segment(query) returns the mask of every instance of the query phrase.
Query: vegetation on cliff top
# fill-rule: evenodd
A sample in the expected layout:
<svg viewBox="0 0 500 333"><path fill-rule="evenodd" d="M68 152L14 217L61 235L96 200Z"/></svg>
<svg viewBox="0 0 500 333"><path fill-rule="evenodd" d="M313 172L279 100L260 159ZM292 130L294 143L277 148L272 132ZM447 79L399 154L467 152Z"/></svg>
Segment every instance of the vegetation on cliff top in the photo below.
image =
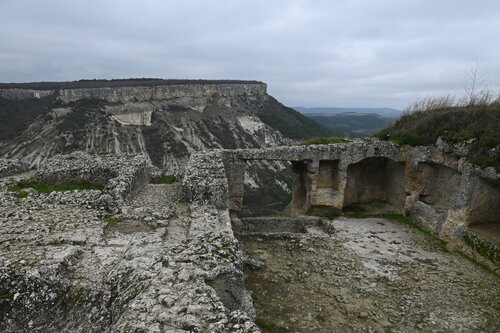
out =
<svg viewBox="0 0 500 333"><path fill-rule="evenodd" d="M0 89L11 89L15 88L22 89L46 90L63 89L93 88L112 87L141 86L158 86L194 84L261 84L264 82L256 81L232 80L200 80L178 79L143 78L130 78L126 79L97 79L61 82L40 82L18 83L0 83Z"/></svg>
<svg viewBox="0 0 500 333"><path fill-rule="evenodd" d="M416 103L412 104L410 109L393 125L374 135L379 139L391 141L400 144L407 144L415 146L422 145L431 145L436 143L439 136L448 142L455 143L466 141L472 145L468 158L469 161L482 167L493 166L500 172L500 103L498 99L494 101L483 100L478 103L458 104L450 97L444 98L428 98Z"/></svg>

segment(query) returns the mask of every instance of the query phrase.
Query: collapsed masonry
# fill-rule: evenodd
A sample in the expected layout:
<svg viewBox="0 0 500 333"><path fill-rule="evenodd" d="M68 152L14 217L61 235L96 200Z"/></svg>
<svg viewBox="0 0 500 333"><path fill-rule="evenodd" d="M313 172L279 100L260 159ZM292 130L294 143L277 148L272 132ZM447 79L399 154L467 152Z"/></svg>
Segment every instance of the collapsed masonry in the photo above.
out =
<svg viewBox="0 0 500 333"><path fill-rule="evenodd" d="M500 214L500 175L492 168L482 169L465 161L467 150L465 145L448 145L440 141L440 145L416 147L402 146L373 139L363 139L352 142L333 145L283 147L264 149L223 150L206 157L206 152L193 156L190 162L192 169L212 171L220 178L225 176L227 180L226 189L220 183L218 187L211 187L203 182L212 176L186 173L184 188L189 198L204 201L212 201L220 207L228 207L233 221L238 223L238 213L243 205L244 197L245 165L250 161L260 160L277 161L290 161L297 178L292 188L293 200L284 211L284 215L330 215L348 211L375 213L397 212L403 214L415 223L480 261L498 270L499 258ZM225 170L210 168L216 158L222 160Z"/></svg>

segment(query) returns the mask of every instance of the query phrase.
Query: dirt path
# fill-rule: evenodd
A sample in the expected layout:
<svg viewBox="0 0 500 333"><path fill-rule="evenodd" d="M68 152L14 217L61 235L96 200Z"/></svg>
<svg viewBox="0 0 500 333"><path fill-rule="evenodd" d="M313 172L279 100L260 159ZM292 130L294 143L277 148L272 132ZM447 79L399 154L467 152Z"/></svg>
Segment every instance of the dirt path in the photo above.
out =
<svg viewBox="0 0 500 333"><path fill-rule="evenodd" d="M244 250L250 258L264 263L263 268L246 269L246 287L253 292L254 304L257 311L257 322L265 332L405 332L500 332L500 312L498 306L500 280L457 254L448 252L440 243L410 227L382 219L353 219L341 218L331 222L334 232L329 235L319 232L312 233L243 235L239 237Z"/></svg>

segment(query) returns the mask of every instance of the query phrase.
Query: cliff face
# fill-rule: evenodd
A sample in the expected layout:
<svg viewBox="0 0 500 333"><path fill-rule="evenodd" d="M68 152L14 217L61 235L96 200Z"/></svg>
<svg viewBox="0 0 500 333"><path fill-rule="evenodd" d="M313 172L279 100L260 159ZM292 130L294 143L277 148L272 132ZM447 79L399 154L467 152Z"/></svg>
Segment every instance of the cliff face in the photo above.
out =
<svg viewBox="0 0 500 333"><path fill-rule="evenodd" d="M288 144L311 137L332 135L330 131L295 111L286 107L267 94L266 84L255 81L140 81L118 81L11 84L0 84L0 157L18 159L32 166L38 166L53 155L80 150L95 154L129 154L146 153L153 163L167 173L180 173L192 152L215 148L260 148ZM283 199L281 205L289 201L289 193L284 192L282 184L291 181L291 174L285 172L276 179L273 175L266 177L266 170L286 169L278 162L258 162L248 171L250 192L254 191L257 205L262 193Z"/></svg>
<svg viewBox="0 0 500 333"><path fill-rule="evenodd" d="M0 115L3 119L3 134L0 138L0 156L19 159L35 167L51 156L76 150L83 150L93 153L147 153L154 164L168 172L175 172L183 165L190 153L208 148L255 148L290 143L292 138L296 139L329 132L279 103L266 93L266 84L252 81L245 83L198 83L188 84L150 85L48 89L0 88Z"/></svg>

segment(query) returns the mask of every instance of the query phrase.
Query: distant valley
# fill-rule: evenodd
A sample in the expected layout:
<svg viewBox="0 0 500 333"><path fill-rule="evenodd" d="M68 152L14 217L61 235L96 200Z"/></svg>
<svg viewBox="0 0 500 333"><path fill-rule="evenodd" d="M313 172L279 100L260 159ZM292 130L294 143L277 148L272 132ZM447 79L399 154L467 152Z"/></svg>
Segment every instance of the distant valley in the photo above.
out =
<svg viewBox="0 0 500 333"><path fill-rule="evenodd" d="M352 137L364 137L372 135L380 131L386 127L394 123L402 113L403 111L389 108L346 108L324 107L304 108L306 107L295 107L293 108L319 123L333 130L337 136Z"/></svg>

